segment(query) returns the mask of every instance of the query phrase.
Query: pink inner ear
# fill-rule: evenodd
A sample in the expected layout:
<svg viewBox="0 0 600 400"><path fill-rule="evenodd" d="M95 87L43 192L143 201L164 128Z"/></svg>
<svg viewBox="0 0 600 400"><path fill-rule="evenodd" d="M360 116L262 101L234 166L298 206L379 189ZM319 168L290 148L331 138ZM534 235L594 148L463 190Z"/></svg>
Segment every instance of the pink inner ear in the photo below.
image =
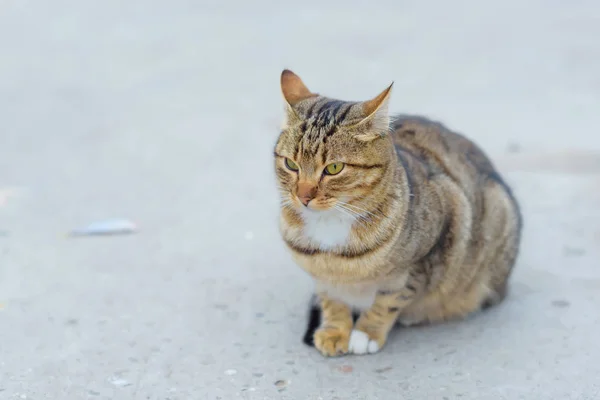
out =
<svg viewBox="0 0 600 400"><path fill-rule="evenodd" d="M371 115L378 110L388 97L392 88L394 83L392 81L392 84L384 90L381 93L371 100L363 102L363 111L366 118Z"/></svg>
<svg viewBox="0 0 600 400"><path fill-rule="evenodd" d="M299 77L290 70L283 70L281 77L281 88L284 96L287 102L292 106L305 99L316 96L316 94L312 93L305 85Z"/></svg>

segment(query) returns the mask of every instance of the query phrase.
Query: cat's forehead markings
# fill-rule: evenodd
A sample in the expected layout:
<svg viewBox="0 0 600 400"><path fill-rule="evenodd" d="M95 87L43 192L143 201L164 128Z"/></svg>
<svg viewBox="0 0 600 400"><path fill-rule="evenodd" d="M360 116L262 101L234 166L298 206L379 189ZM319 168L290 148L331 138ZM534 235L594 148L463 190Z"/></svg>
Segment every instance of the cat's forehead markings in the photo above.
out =
<svg viewBox="0 0 600 400"><path fill-rule="evenodd" d="M302 157L309 159L314 159L322 155L325 150L325 144L323 140L323 135L321 130L317 129L313 129L313 130L309 132L301 139L302 151Z"/></svg>
<svg viewBox="0 0 600 400"><path fill-rule="evenodd" d="M334 118L344 104L344 102L339 100L329 100L322 105L315 116L315 120L314 125L317 127L325 127L330 124L334 123Z"/></svg>
<svg viewBox="0 0 600 400"><path fill-rule="evenodd" d="M294 146L293 153L296 160L306 159L304 161L319 159L321 163L325 163L328 155L328 139L334 135L338 130L339 126L344 123L346 118L352 112L355 102L351 102L323 97L310 100L309 104L300 107L299 112L302 120L289 131L293 135L288 137L290 141L294 141L293 146Z"/></svg>
<svg viewBox="0 0 600 400"><path fill-rule="evenodd" d="M317 99L309 106L305 113L305 118L309 118L312 114L317 105L321 102L322 99Z"/></svg>
<svg viewBox="0 0 600 400"><path fill-rule="evenodd" d="M344 121L353 107L354 105L354 103L347 103L347 106L343 112L339 115L339 119L338 120L340 123Z"/></svg>

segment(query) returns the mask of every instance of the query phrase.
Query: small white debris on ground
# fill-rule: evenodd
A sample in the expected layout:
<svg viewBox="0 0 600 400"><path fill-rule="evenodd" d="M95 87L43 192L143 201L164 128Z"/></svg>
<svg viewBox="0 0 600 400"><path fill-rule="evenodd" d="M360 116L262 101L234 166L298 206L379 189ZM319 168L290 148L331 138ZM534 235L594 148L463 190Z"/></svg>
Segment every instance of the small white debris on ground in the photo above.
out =
<svg viewBox="0 0 600 400"><path fill-rule="evenodd" d="M128 381L124 379L116 377L112 377L109 379L109 383L113 384L115 386L122 387L129 386L131 383Z"/></svg>
<svg viewBox="0 0 600 400"><path fill-rule="evenodd" d="M115 218L94 222L82 228L71 231L71 236L83 236L106 235L128 234L133 233L137 230L137 225L128 219Z"/></svg>
<svg viewBox="0 0 600 400"><path fill-rule="evenodd" d="M5 205L8 204L9 199L13 197L17 197L18 191L16 188L4 187L0 189L0 207Z"/></svg>

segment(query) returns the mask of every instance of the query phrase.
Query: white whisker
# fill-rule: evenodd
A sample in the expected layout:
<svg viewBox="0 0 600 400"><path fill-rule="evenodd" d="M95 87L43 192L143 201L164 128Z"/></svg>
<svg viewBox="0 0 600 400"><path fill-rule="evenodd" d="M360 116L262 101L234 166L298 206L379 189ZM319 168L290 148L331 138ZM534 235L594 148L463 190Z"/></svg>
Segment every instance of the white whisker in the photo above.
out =
<svg viewBox="0 0 600 400"><path fill-rule="evenodd" d="M342 204L346 207L349 208L361 211L363 213L365 213L372 216L373 217L377 218L378 217L386 217L383 213L376 211L372 212L365 209L354 204L344 203L346 202L339 202Z"/></svg>
<svg viewBox="0 0 600 400"><path fill-rule="evenodd" d="M365 225L368 220L363 216L355 211L345 207L341 204L337 204L333 207L343 213L349 216L361 225Z"/></svg>
<svg viewBox="0 0 600 400"><path fill-rule="evenodd" d="M337 205L336 204L333 208L339 211L353 219L356 219L356 216L352 214L352 213Z"/></svg>

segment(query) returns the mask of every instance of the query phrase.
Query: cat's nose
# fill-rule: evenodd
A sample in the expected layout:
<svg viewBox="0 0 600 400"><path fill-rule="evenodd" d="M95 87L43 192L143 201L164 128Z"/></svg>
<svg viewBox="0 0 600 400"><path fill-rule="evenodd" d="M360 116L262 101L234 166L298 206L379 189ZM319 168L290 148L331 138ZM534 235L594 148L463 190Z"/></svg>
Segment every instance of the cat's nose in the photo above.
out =
<svg viewBox="0 0 600 400"><path fill-rule="evenodd" d="M303 205L308 206L309 202L315 197L306 196L304 197L299 197L299 199Z"/></svg>
<svg viewBox="0 0 600 400"><path fill-rule="evenodd" d="M302 182L298 184L297 196L303 205L307 206L311 200L315 198L317 189L315 185L306 182Z"/></svg>

